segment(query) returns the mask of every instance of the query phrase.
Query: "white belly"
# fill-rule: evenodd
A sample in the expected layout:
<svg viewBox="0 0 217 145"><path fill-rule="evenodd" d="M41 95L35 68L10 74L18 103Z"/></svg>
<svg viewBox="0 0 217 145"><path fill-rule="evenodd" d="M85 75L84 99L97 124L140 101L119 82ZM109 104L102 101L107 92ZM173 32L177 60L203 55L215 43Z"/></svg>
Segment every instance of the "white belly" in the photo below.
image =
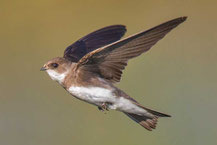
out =
<svg viewBox="0 0 217 145"><path fill-rule="evenodd" d="M73 95L79 99L83 100L96 105L100 105L105 102L115 102L116 98L113 94L112 91L104 88L96 87L79 87L71 86L68 91Z"/></svg>
<svg viewBox="0 0 217 145"><path fill-rule="evenodd" d="M99 106L103 105L101 104L107 102L113 104L108 106L110 108L108 109L113 109L130 113L141 114L147 114L147 111L142 108L139 107L133 103L129 100L123 97L119 96L115 96L112 92L113 91L104 88L96 87L81 87L71 86L68 90L72 95L79 99L90 103Z"/></svg>

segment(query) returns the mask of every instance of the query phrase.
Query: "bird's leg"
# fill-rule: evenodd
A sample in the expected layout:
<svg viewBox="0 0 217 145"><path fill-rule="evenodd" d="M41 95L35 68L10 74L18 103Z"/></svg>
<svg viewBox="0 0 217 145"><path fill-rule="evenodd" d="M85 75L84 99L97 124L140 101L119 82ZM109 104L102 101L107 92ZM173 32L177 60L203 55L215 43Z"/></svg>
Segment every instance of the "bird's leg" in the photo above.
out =
<svg viewBox="0 0 217 145"><path fill-rule="evenodd" d="M104 109L103 108L98 106L98 109L103 112L104 112Z"/></svg>
<svg viewBox="0 0 217 145"><path fill-rule="evenodd" d="M102 108L104 110L108 111L109 110L108 107L109 104L106 102L102 103L101 109Z"/></svg>
<svg viewBox="0 0 217 145"><path fill-rule="evenodd" d="M107 102L105 102L100 105L102 106L98 106L98 109L103 112L106 110L107 112L108 110L108 106Z"/></svg>
<svg viewBox="0 0 217 145"><path fill-rule="evenodd" d="M100 105L102 106L98 106L98 109L103 112L104 111L109 111L109 105L111 105L113 104L108 102L104 102Z"/></svg>

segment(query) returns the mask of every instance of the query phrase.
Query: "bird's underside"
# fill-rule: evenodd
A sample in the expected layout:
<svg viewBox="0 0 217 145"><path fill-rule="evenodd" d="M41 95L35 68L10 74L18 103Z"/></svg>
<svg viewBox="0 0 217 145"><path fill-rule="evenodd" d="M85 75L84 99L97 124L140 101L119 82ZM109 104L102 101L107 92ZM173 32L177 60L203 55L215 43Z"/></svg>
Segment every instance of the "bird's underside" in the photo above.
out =
<svg viewBox="0 0 217 145"><path fill-rule="evenodd" d="M81 100L97 106L98 106L99 110L104 111L104 110L108 111L110 109L117 110L122 112L145 128L149 130L155 129L158 117L170 117L170 115L165 114L146 108L141 105L135 100L129 96L121 90L109 84L108 83L109 86L103 88L101 87L92 86L86 87L71 86L68 90L73 96Z"/></svg>
<svg viewBox="0 0 217 145"><path fill-rule="evenodd" d="M169 115L152 110L144 107L132 98L122 91L114 86L114 84L120 82L122 72L125 68L129 59L136 57L146 52L169 32L180 24L185 21L187 17L180 17L164 23L148 30L123 39L120 38L125 34L126 30L125 26L121 25L115 25L106 27L96 31L80 39L68 47L66 49L63 57L54 58L46 63L41 70L46 70L52 79L56 81L75 97L89 103L97 106L101 110L105 110L114 109L122 112L148 130L151 130L155 128L159 117L171 117Z"/></svg>

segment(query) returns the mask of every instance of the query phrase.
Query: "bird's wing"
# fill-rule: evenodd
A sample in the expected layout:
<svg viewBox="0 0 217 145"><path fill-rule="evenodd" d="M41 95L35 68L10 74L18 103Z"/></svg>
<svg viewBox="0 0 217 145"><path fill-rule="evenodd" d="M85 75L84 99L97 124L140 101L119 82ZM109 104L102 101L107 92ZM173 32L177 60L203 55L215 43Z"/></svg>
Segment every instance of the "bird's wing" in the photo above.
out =
<svg viewBox="0 0 217 145"><path fill-rule="evenodd" d="M92 51L96 49L114 42L120 40L120 38L124 35L126 31L126 27L123 25L113 25L111 26L105 27L96 31L93 32L80 39L71 45L66 48L64 52L64 57L73 62L78 62L83 56Z"/></svg>
<svg viewBox="0 0 217 145"><path fill-rule="evenodd" d="M118 41L108 45L95 50L89 53L80 59L80 60L77 64L77 69L84 71L89 71L98 74L103 78L113 83L119 82L121 78L122 72L122 71L125 67L127 64L128 60L141 54L147 51L156 43L166 35L170 31L181 23L185 21L187 17L180 17L164 23L148 30L129 37Z"/></svg>

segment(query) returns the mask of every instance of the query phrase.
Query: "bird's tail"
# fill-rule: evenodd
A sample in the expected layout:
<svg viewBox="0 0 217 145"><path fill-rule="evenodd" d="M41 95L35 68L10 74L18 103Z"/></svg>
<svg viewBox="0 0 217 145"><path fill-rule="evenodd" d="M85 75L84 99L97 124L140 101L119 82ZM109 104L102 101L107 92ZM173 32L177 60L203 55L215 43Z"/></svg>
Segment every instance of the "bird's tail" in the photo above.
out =
<svg viewBox="0 0 217 145"><path fill-rule="evenodd" d="M162 113L149 109L145 108L148 112L154 115L154 117L150 118L152 117L143 116L135 114L129 113L124 112L126 115L139 124L148 130L151 131L151 130L156 128L157 122L159 117L170 117L172 116Z"/></svg>

